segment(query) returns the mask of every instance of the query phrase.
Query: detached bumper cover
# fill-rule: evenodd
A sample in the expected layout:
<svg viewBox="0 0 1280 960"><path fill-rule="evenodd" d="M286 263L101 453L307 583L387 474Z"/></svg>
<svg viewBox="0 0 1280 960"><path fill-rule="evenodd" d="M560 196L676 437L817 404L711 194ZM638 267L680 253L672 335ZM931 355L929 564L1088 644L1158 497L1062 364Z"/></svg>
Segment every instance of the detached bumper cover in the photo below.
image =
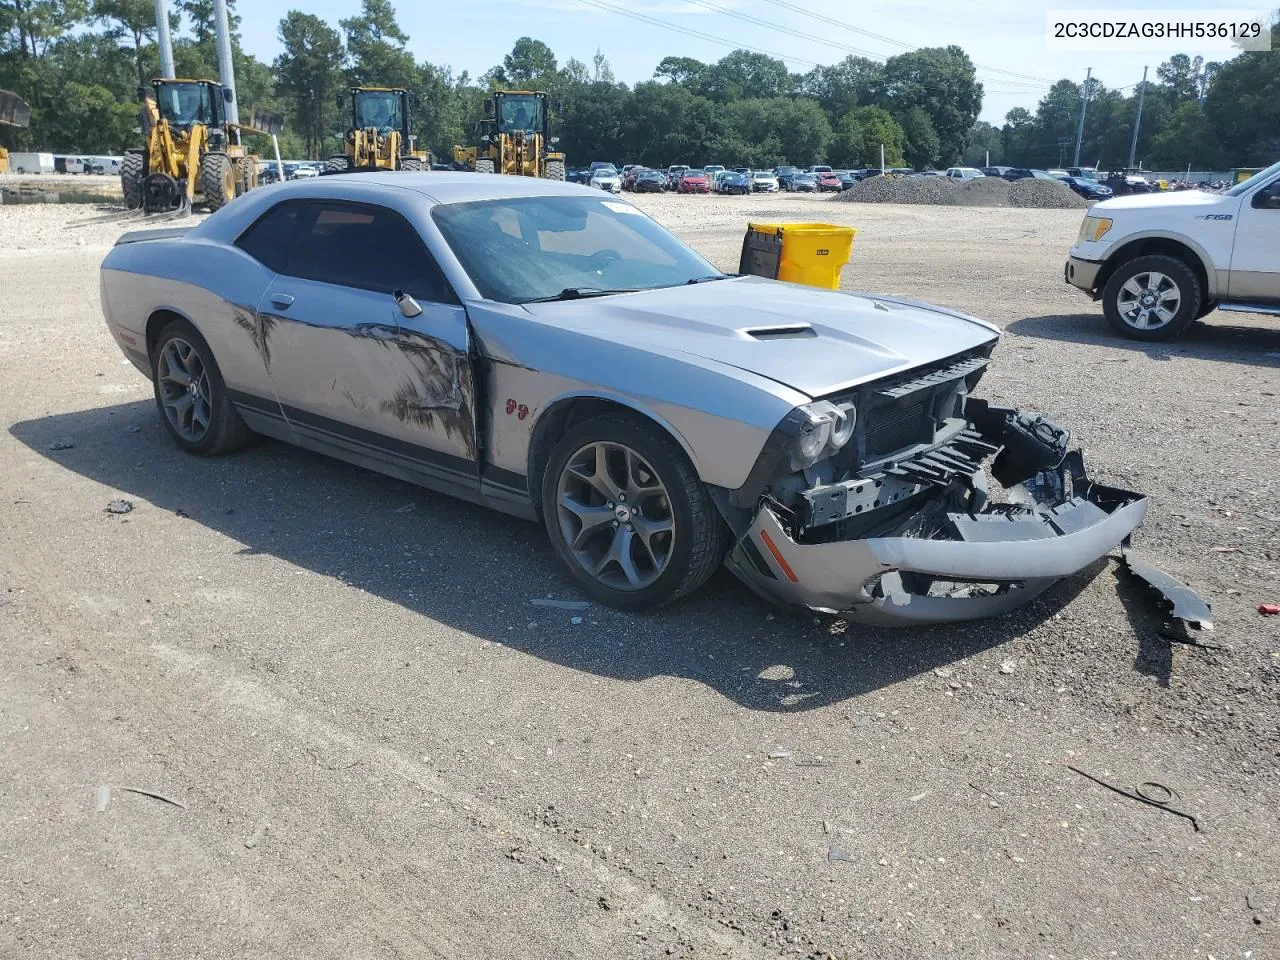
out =
<svg viewBox="0 0 1280 960"><path fill-rule="evenodd" d="M1074 496L1056 506L1018 509L990 508L977 514L947 514L952 524L945 538L894 536L809 544L796 543L773 510L763 505L730 557L730 566L752 588L775 601L846 613L860 621L887 625L935 623L979 618L1007 612L1026 602L1062 578L1078 572L1117 547L1144 518L1150 503L1145 496L1085 481Z"/></svg>

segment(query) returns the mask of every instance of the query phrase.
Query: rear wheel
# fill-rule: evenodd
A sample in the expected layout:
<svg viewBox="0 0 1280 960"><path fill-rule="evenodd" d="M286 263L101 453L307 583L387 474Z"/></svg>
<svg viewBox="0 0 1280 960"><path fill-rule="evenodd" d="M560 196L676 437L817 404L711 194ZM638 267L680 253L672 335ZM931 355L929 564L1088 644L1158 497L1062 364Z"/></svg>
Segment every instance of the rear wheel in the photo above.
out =
<svg viewBox="0 0 1280 960"><path fill-rule="evenodd" d="M231 158L224 153L207 153L201 159L199 169L199 186L206 206L211 212L218 211L237 196L237 172Z"/></svg>
<svg viewBox="0 0 1280 960"><path fill-rule="evenodd" d="M423 159L411 156L401 158L401 170L404 172L420 172L425 169Z"/></svg>
<svg viewBox="0 0 1280 960"><path fill-rule="evenodd" d="M1118 267L1105 284L1102 295L1104 313L1110 325L1119 333L1132 339L1147 341L1159 341L1171 339L1185 330L1201 313L1203 296L1197 275L1182 259L1164 255L1150 255L1136 258Z"/></svg>
<svg viewBox="0 0 1280 960"><path fill-rule="evenodd" d="M142 203L143 184L145 169L145 161L143 155L136 153L128 153L122 158L120 166L121 183L125 207L129 209L137 209Z"/></svg>
<svg viewBox="0 0 1280 960"><path fill-rule="evenodd" d="M474 172L484 174L491 174L495 173L495 165L493 159L484 158L477 159Z"/></svg>
<svg viewBox="0 0 1280 960"><path fill-rule="evenodd" d="M195 327L185 320L174 320L163 329L152 351L152 376L157 406L167 430L176 443L189 452L201 455L216 455L242 447L253 435L231 403L229 392L210 349Z"/></svg>
<svg viewBox="0 0 1280 960"><path fill-rule="evenodd" d="M626 611L655 607L692 591L708 579L722 561L725 547L724 527L706 489L679 446L659 428L624 415L609 415L587 421L571 429L552 449L542 481L542 506L545 524L554 547L584 592L597 601Z"/></svg>
<svg viewBox="0 0 1280 960"><path fill-rule="evenodd" d="M345 154L330 156L326 161L325 166L326 173L339 173L346 172L351 168L350 160Z"/></svg>
<svg viewBox="0 0 1280 960"><path fill-rule="evenodd" d="M545 165L545 178L560 181L564 181L566 178L565 164L563 160L548 160Z"/></svg>

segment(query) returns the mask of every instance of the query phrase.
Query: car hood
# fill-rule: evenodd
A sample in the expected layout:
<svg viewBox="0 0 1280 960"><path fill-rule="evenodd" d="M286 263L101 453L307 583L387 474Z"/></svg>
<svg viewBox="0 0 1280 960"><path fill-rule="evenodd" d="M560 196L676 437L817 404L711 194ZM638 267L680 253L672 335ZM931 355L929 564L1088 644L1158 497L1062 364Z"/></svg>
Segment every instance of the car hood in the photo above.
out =
<svg viewBox="0 0 1280 960"><path fill-rule="evenodd" d="M1106 215L1106 211L1182 207L1213 206L1222 203L1225 198L1221 195L1208 193L1200 190L1186 190L1173 192L1138 194L1133 194L1100 202L1093 207L1090 216Z"/></svg>
<svg viewBox="0 0 1280 960"><path fill-rule="evenodd" d="M996 340L999 330L986 322L942 308L898 299L848 294L753 277L739 278L591 299L525 305L525 309L544 322L673 357L691 355L755 373L816 398L859 384L951 356Z"/></svg>

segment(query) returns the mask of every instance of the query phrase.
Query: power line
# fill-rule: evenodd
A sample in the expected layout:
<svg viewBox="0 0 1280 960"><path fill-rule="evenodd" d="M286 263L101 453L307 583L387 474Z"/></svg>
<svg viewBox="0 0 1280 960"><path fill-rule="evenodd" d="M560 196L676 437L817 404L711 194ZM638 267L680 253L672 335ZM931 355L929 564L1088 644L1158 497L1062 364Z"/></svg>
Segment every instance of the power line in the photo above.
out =
<svg viewBox="0 0 1280 960"><path fill-rule="evenodd" d="M849 31L908 50L920 49L918 46L867 30L849 23L821 14L812 12L785 0L766 0L772 4ZM1015 78L1049 84L1055 82L1047 78L1025 74L975 63L975 67L979 67L987 71Z"/></svg>
<svg viewBox="0 0 1280 960"><path fill-rule="evenodd" d="M626 10L598 0L578 0L582 3L669 30L714 43L736 49L743 49L778 59L813 67L822 66L817 62L735 42L716 36L676 25L634 11Z"/></svg>

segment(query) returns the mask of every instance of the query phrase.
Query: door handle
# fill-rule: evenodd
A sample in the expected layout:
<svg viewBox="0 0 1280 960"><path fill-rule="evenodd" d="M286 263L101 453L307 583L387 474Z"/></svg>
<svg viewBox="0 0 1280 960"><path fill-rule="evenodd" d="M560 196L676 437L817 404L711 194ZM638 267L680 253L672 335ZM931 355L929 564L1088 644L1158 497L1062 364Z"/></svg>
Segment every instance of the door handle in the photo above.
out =
<svg viewBox="0 0 1280 960"><path fill-rule="evenodd" d="M275 293L270 296L270 300L273 305L281 309L287 309L294 301L294 296L284 293Z"/></svg>

